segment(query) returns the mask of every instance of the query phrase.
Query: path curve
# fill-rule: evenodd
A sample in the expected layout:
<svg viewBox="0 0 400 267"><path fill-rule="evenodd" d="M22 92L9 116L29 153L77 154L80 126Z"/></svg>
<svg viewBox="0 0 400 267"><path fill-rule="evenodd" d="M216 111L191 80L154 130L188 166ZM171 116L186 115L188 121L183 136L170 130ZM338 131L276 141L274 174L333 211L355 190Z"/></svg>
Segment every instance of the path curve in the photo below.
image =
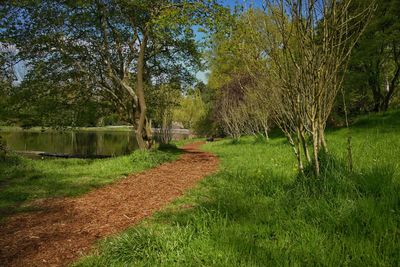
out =
<svg viewBox="0 0 400 267"><path fill-rule="evenodd" d="M183 193L185 189L192 187L203 177L216 171L218 167L218 160L215 155L198 150L202 142L187 145L183 148L184 154L176 161L163 164L155 168L133 175L107 186L92 191L78 198L63 198L49 199L42 202L43 211L21 214L10 217L4 223L0 224L0 266L65 266L84 254L89 252L96 240L119 232L136 223L141 219L152 214Z"/></svg>

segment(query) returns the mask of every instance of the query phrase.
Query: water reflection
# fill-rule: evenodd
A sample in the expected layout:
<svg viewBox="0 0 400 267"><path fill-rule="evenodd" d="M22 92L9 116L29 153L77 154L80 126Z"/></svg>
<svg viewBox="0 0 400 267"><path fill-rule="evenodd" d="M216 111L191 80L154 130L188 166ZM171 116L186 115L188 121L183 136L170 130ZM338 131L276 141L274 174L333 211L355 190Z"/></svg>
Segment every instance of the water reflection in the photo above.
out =
<svg viewBox="0 0 400 267"><path fill-rule="evenodd" d="M106 156L115 156L127 154L136 149L137 145L133 131L98 131L94 132L80 131L73 131L63 132L53 131L39 132L15 131L4 132L0 132L8 147L16 151L41 151L49 153L74 155L87 156L96 156L101 155Z"/></svg>

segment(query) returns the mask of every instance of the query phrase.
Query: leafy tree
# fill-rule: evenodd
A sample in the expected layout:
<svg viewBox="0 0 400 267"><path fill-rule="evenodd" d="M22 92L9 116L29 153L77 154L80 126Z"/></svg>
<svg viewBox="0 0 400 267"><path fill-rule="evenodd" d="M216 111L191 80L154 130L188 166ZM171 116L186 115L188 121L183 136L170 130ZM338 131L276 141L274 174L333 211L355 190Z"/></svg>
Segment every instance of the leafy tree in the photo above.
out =
<svg viewBox="0 0 400 267"><path fill-rule="evenodd" d="M12 88L12 93L7 101L9 108L8 118L23 127L42 126L58 127L79 126L96 126L99 119L103 116L106 111L110 111L110 105L101 101L86 85L83 81L76 77L71 76L70 73L63 72L59 73L53 72L50 68L54 66L41 64L36 64L20 84Z"/></svg>
<svg viewBox="0 0 400 267"><path fill-rule="evenodd" d="M262 36L262 32L266 29L259 26L267 22L265 13L260 10L254 9L249 9L242 13L234 13L227 21L227 25L214 35L215 44L210 54L211 76L210 74L209 86L218 91L217 96L215 117L227 134L239 139L241 134L262 134L268 137L268 123L270 119L270 114L267 101L260 97L263 93L260 87L254 82L260 78L258 71L262 67L265 62L263 47L258 36Z"/></svg>
<svg viewBox="0 0 400 267"><path fill-rule="evenodd" d="M179 100L182 91L181 84L177 81L166 84L162 84L158 86L151 88L147 87L146 97L146 101L150 104L149 114L154 123L152 125L156 126L160 130L157 134L159 141L163 144L168 144L172 139L172 133L173 111L175 107L179 105Z"/></svg>
<svg viewBox="0 0 400 267"><path fill-rule="evenodd" d="M185 0L175 1L159 0L153 1L131 0L115 0L71 1L57 2L48 0L42 1L25 0L23 1L7 1L1 5L6 14L0 21L0 42L15 44L19 50L18 56L30 64L32 70L35 65L44 64L51 67L50 71L55 74L49 77L63 78L62 73L66 73L62 82L67 83L74 79L96 94L112 100L121 112L127 114L127 118L136 128L136 138L140 148L144 149L151 146L151 131L147 114L148 109L145 94L145 86L153 86L158 79L167 80L177 74L181 77L193 74L200 62L200 58L194 38L192 25L206 21L212 13L219 10L213 1L197 1Z"/></svg>
<svg viewBox="0 0 400 267"><path fill-rule="evenodd" d="M199 89L193 89L188 94L181 97L179 105L174 111L174 120L182 123L184 127L188 129L195 130L195 129L199 122L203 119L206 114L206 108L202 98L201 93Z"/></svg>
<svg viewBox="0 0 400 267"><path fill-rule="evenodd" d="M4 122L7 118L9 104L8 103L11 93L13 83L16 79L13 67L14 63L11 48L6 45L0 43L0 122Z"/></svg>
<svg viewBox="0 0 400 267"><path fill-rule="evenodd" d="M371 20L364 33L353 51L345 83L347 95L350 103L350 108L352 112L361 111L386 111L389 107L392 100L396 95L400 84L400 0L387 0L385 1L377 1L377 7ZM367 3L364 1L359 0L355 2L361 6ZM354 12L359 11L355 7Z"/></svg>

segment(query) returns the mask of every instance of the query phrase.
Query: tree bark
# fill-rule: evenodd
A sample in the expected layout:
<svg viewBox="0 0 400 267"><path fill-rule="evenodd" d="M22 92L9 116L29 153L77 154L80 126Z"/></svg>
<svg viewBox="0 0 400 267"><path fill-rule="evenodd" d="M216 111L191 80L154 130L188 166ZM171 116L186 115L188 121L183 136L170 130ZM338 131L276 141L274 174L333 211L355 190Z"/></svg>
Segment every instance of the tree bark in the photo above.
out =
<svg viewBox="0 0 400 267"><path fill-rule="evenodd" d="M299 173L304 173L304 168L303 163L301 158L301 154L298 148L297 148L295 143L290 133L285 133L290 145L291 145L294 153L296 157L298 164L297 166L298 168ZM299 147L299 144L296 145Z"/></svg>
<svg viewBox="0 0 400 267"><path fill-rule="evenodd" d="M378 80L378 74L372 72L371 76L369 77L368 82L372 90L373 98L374 102L374 106L373 111L375 112L379 112L381 108L382 99L383 97L381 93L381 89Z"/></svg>
<svg viewBox="0 0 400 267"><path fill-rule="evenodd" d="M144 140L143 136L143 132L145 127L146 119L146 113L147 109L145 100L144 91L144 84L143 80L144 72L144 63L145 51L147 44L147 35L146 31L143 35L143 38L140 47L137 65L137 75L136 92L138 99L138 106L139 116L136 131L136 138L138 145L141 150L145 150L149 148Z"/></svg>
<svg viewBox="0 0 400 267"><path fill-rule="evenodd" d="M262 127L264 128L264 132L266 140L269 141L268 127L266 126Z"/></svg>
<svg viewBox="0 0 400 267"><path fill-rule="evenodd" d="M299 132L299 138L303 148L303 151L308 162L309 163L311 163L312 159L311 161L311 156L310 156L306 141L304 136L304 132L305 131L301 130Z"/></svg>
<svg viewBox="0 0 400 267"><path fill-rule="evenodd" d="M381 108L381 111L387 111L389 107L390 101L395 91L397 82L400 76L400 65L397 65L395 74L394 75L389 86L389 90L385 97L384 97Z"/></svg>
<svg viewBox="0 0 400 267"><path fill-rule="evenodd" d="M321 148L325 151L323 152L328 152L328 149L327 144L325 138L325 133L324 129L325 127L321 125L319 127L319 135L318 137L320 141L319 140L320 145L320 149Z"/></svg>
<svg viewBox="0 0 400 267"><path fill-rule="evenodd" d="M320 175L320 170L319 157L318 159L319 153L319 145L318 130L314 124L312 133L313 143L314 161L313 163L314 167L314 172L317 177Z"/></svg>

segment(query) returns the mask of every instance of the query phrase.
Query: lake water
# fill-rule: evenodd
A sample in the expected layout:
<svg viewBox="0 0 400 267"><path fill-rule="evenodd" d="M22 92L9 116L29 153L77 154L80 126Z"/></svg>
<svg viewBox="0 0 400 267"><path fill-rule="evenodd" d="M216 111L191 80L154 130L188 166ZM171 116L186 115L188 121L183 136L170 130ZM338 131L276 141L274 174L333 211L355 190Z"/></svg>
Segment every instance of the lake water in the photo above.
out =
<svg viewBox="0 0 400 267"><path fill-rule="evenodd" d="M138 148L133 131L95 131L91 132L85 131L64 131L66 132L52 131L38 132L26 131L20 130L22 131L1 131L0 134L6 142L7 146L12 150L17 151L40 151L50 153L72 155L83 157L110 156L115 156L127 154Z"/></svg>

